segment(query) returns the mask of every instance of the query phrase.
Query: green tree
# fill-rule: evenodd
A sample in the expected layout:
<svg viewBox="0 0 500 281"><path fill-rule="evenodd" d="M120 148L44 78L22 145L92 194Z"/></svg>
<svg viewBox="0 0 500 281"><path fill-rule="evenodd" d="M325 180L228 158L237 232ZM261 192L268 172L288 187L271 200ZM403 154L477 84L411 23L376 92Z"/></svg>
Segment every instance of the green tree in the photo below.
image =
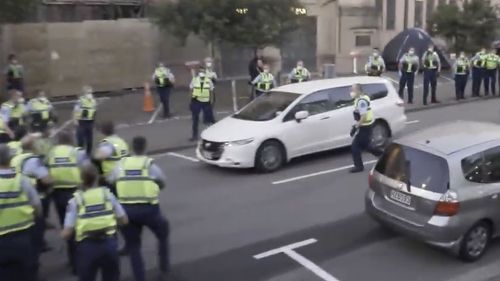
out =
<svg viewBox="0 0 500 281"><path fill-rule="evenodd" d="M192 0L163 3L154 9L153 17L155 22L163 29L167 30L183 41L191 34L198 35L207 42L214 45L223 41L229 42L238 46L256 49L268 46L280 46L290 32L298 28L303 10L298 0Z"/></svg>
<svg viewBox="0 0 500 281"><path fill-rule="evenodd" d="M440 5L432 15L428 23L429 31L432 36L436 35L441 36L447 40L451 50L455 52L461 51L474 52L483 47L489 47L494 39L497 26L496 8L492 6L489 0L472 0L464 2L462 9L454 5Z"/></svg>
<svg viewBox="0 0 500 281"><path fill-rule="evenodd" d="M36 11L37 6L39 2L38 0L0 0L0 24L7 23L16 23L25 21L33 17Z"/></svg>

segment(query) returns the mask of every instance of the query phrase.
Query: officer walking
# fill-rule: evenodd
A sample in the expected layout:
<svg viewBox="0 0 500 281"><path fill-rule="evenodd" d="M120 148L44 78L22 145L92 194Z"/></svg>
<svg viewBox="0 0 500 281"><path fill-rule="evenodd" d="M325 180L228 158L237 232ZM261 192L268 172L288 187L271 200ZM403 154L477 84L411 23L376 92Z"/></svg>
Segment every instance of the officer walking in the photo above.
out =
<svg viewBox="0 0 500 281"><path fill-rule="evenodd" d="M164 189L166 182L166 177L158 166L154 164L153 159L146 156L147 144L147 139L141 136L133 138L132 147L134 155L129 157L124 157L115 168L108 179L108 182L115 183L118 200L123 206L128 216L130 223L123 228L122 232L124 236L132 267L136 281L146 281L144 264L141 252L141 234L144 227L149 228L154 234L158 240L159 266L161 271L165 276L169 271L170 267L168 237L169 229L167 220L163 216L159 204L159 197L160 189Z"/></svg>
<svg viewBox="0 0 500 281"><path fill-rule="evenodd" d="M8 128L7 130L12 132L16 130L20 126L24 126L26 117L26 109L24 104L24 100L22 97L22 93L16 90L10 90L10 99L2 104L0 109L2 120L3 118L4 125L6 124Z"/></svg>
<svg viewBox="0 0 500 281"><path fill-rule="evenodd" d="M46 162L48 166L50 175L53 181L53 192L51 196L54 202L60 225L63 226L66 208L68 202L72 197L77 188L81 183L80 171L79 167L90 162L87 155L83 149L74 146L73 136L69 132L61 131L58 136L58 143L51 149L46 158ZM68 257L74 273L76 271L74 259L75 248L74 241L69 240L67 245Z"/></svg>
<svg viewBox="0 0 500 281"><path fill-rule="evenodd" d="M37 132L43 132L55 120L55 116L53 111L53 107L51 103L47 98L45 92L41 90L37 92L37 96L29 101L28 104L27 109L31 118L31 127L32 131Z"/></svg>
<svg viewBox="0 0 500 281"><path fill-rule="evenodd" d="M115 167L120 160L124 157L129 155L129 149L128 145L122 138L115 134L115 130L114 123L110 121L106 121L101 124L100 130L104 137L99 144L95 154L95 160L99 161L101 166L102 174L104 180L108 177Z"/></svg>
<svg viewBox="0 0 500 281"><path fill-rule="evenodd" d="M78 146L85 149L88 155L91 155L93 144L93 133L95 117L97 109L97 103L93 95L93 89L89 86L84 86L83 89L82 94L74 108L74 121L77 126L76 133L77 142Z"/></svg>
<svg viewBox="0 0 500 281"><path fill-rule="evenodd" d="M434 50L434 46L430 45L427 51L423 54L422 59L423 70L424 78L423 90L424 94L423 99L423 104L427 105L428 100L429 88L430 85L431 91L431 103L439 103L436 97L437 78L441 70L441 62L438 53Z"/></svg>
<svg viewBox="0 0 500 281"><path fill-rule="evenodd" d="M153 79L156 85L158 95L162 104L163 110L163 118L171 118L170 111L170 105L169 101L171 92L175 82L175 77L168 67L167 69L161 61L155 70L153 75Z"/></svg>
<svg viewBox="0 0 500 281"><path fill-rule="evenodd" d="M310 78L310 73L307 68L304 67L304 64L302 60L298 60L296 67L290 72L288 77L291 83L298 83L308 81Z"/></svg>
<svg viewBox="0 0 500 281"><path fill-rule="evenodd" d="M490 84L491 86L491 92L493 96L496 95L496 75L500 59L498 55L496 55L496 51L495 49L491 49L489 53L485 56L484 82L485 96L488 96L490 93Z"/></svg>
<svg viewBox="0 0 500 281"><path fill-rule="evenodd" d="M16 55L12 54L11 53L8 57L8 63L9 63L5 72L6 76L7 91L8 90L16 90L22 92L24 91L24 69L22 65L18 62Z"/></svg>
<svg viewBox="0 0 500 281"><path fill-rule="evenodd" d="M10 153L9 148L5 145L0 145L0 255L0 278L3 280L32 281L37 280L37 275L38 253L33 243L33 229L35 218L42 216L42 209L40 200L35 189L28 179L23 174L13 172L10 166Z"/></svg>
<svg viewBox="0 0 500 281"><path fill-rule="evenodd" d="M411 104L413 103L413 98L414 86L415 74L418 73L420 65L419 64L419 57L415 54L415 50L412 46L407 53L403 55L399 62L398 66L401 77L399 83L399 96L404 100L404 90L407 86L408 96L408 103Z"/></svg>
<svg viewBox="0 0 500 281"><path fill-rule="evenodd" d="M467 83L469 73L470 63L464 52L460 52L459 56L455 62L453 68L454 75L455 85L456 100L465 99L465 95L464 94Z"/></svg>
<svg viewBox="0 0 500 281"><path fill-rule="evenodd" d="M265 64L263 68L263 72L258 75L252 82L252 84L256 86L256 95L257 97L263 94L268 92L277 85L274 76L270 72L270 70L269 65Z"/></svg>
<svg viewBox="0 0 500 281"><path fill-rule="evenodd" d="M383 151L380 149L376 148L371 145L371 140L372 126L374 122L373 111L372 112L370 97L363 93L360 84L354 84L352 87L351 96L354 100L354 111L353 113L356 123L353 127L351 134L353 138L351 149L354 166L350 171L352 173L358 173L364 171L364 167L361 154L362 150L366 150L376 156L382 155Z"/></svg>
<svg viewBox="0 0 500 281"><path fill-rule="evenodd" d="M199 114L203 111L204 120L208 123L215 123L213 115L212 106L210 101L211 99L211 92L213 91L214 87L211 79L207 77L204 69L201 69L196 77L193 78L190 84L190 88L192 91L192 97L190 105L190 109L192 113L192 136L189 141L196 141L199 135L198 131L199 121Z"/></svg>
<svg viewBox="0 0 500 281"><path fill-rule="evenodd" d="M11 157L14 157L18 155L22 154L23 150L22 147L22 143L21 141L27 134L28 133L25 127L18 127L15 132L14 135L15 135L13 139L7 143L8 148L9 148L11 153Z"/></svg>
<svg viewBox="0 0 500 281"><path fill-rule="evenodd" d="M80 281L95 281L97 276L97 272L101 271L102 279L108 281L116 281L120 280L119 266L119 259L116 235L118 225L124 225L128 223L127 215L120 204L115 197L107 188L98 186L99 175L95 166L91 164L86 164L80 169L82 185L81 189L74 193L73 197L68 204L64 224L64 228L61 233L61 237L67 240L75 238L76 242L76 252L77 274Z"/></svg>
<svg viewBox="0 0 500 281"><path fill-rule="evenodd" d="M382 57L381 57L378 49L374 49L373 53L369 58L367 63L365 66L365 72L366 72L368 76L376 76L380 77L385 70L386 66L385 67L385 62Z"/></svg>
<svg viewBox="0 0 500 281"><path fill-rule="evenodd" d="M485 70L486 56L487 56L485 47L483 48L471 59L472 63L472 96L475 97L479 97L480 95L480 90L482 81L485 75Z"/></svg>

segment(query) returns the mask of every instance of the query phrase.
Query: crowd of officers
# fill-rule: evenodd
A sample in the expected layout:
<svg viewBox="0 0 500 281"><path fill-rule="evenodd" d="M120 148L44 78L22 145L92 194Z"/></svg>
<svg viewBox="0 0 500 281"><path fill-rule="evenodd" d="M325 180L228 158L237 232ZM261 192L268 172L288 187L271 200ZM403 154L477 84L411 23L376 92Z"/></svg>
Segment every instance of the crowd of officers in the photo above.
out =
<svg viewBox="0 0 500 281"><path fill-rule="evenodd" d="M495 48L487 51L484 47L470 59L465 52L461 52L454 60L452 68L453 76L455 83L455 94L456 100L460 100L465 99L465 91L470 73L472 80L472 97L480 97L481 84L484 83L484 96L496 95L497 71L499 73L500 59ZM403 99L405 87L407 89L408 99L408 103L413 104L414 83L416 74L421 70L423 71L423 104L427 106L429 99L429 88L430 90L430 103L439 103L436 94L437 80L441 71L441 64L440 57L431 44L420 59L415 52L415 48L409 48L407 52L402 56L398 64L398 69L400 74L399 89L399 95ZM385 70L385 62L376 48L365 66L366 73L370 76L381 76Z"/></svg>
<svg viewBox="0 0 500 281"><path fill-rule="evenodd" d="M165 175L150 157L146 156L147 148L147 139L141 136L133 138L129 152L129 144L115 134L113 122L103 122L99 128L104 137L96 149L91 149L97 106L90 87L85 87L74 109L74 119L78 144L74 142L74 135L68 131L60 131L53 142L50 129L56 120L53 108L43 92L26 103L18 90L10 90L10 99L1 106L0 132L0 280L39 281L39 258L41 253L50 249L45 241L45 233L51 202L54 204L59 223L62 229L61 237L67 240L67 256L71 270L82 281L95 281L99 270L104 281L119 281L119 268L118 229L125 242L123 252L129 255L135 281L145 281L146 275L141 250L141 234L144 227L150 228L158 240L159 270L160 280L166 280L170 268L168 239L169 226L159 207L159 193L166 185Z"/></svg>

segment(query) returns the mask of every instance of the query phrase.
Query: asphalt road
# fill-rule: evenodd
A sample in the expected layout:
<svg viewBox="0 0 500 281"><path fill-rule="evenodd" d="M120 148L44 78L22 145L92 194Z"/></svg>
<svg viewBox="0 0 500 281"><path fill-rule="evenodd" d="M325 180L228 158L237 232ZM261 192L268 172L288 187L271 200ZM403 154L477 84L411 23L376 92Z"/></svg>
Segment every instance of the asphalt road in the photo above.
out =
<svg viewBox="0 0 500 281"><path fill-rule="evenodd" d="M347 172L351 162L349 150L345 149L323 153L295 160L277 173L261 175L249 170L231 170L215 168L195 161L193 149L155 156L156 161L168 173L169 185L162 195L163 209L171 224L171 241L175 280L184 281L262 281L324 280L359 281L366 280L381 281L452 280L456 281L493 280L500 275L500 269L496 263L500 256L500 243L496 243L482 260L473 264L465 264L445 253L381 228L364 214L363 197L367 187L367 173L352 175ZM416 112L408 114L409 123L403 134L443 122L459 120L476 120L500 123L500 100L490 100ZM47 236L56 250L43 256L43 271L49 280L72 280L64 266L65 260L62 246L52 230ZM155 272L156 250L155 239L146 231L144 242L144 253L152 277ZM295 243L298 248L259 259L254 256ZM122 258L123 276L130 276L130 267L127 259ZM364 155L364 161L374 160L372 156Z"/></svg>

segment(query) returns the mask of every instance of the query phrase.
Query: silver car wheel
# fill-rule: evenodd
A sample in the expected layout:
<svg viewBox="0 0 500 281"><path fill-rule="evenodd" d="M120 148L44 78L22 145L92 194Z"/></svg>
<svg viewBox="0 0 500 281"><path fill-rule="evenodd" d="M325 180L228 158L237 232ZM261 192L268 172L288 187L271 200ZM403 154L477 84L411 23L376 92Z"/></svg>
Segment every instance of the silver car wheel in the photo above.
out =
<svg viewBox="0 0 500 281"><path fill-rule="evenodd" d="M389 137L389 133L387 128L384 124L380 123L375 123L374 127L372 128L371 143L373 147L383 148L385 145L388 141Z"/></svg>
<svg viewBox="0 0 500 281"><path fill-rule="evenodd" d="M268 145L270 146L266 146L262 149L261 160L262 165L268 170L272 170L276 169L280 164L281 166L282 158L282 154L278 147L273 145Z"/></svg>
<svg viewBox="0 0 500 281"><path fill-rule="evenodd" d="M482 254L486 247L488 242L488 229L482 226L478 226L472 230L467 237L466 243L466 247L467 251L470 256L476 257Z"/></svg>

